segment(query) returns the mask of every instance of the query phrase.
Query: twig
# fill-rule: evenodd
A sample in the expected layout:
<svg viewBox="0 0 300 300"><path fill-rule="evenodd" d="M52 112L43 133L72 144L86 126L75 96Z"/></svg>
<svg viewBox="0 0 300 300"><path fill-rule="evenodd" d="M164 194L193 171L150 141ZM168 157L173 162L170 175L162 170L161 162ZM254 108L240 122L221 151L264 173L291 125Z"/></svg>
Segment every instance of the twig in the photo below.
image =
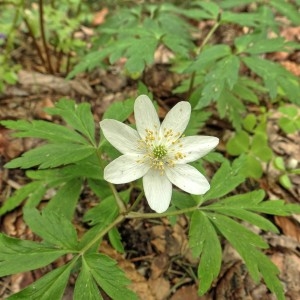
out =
<svg viewBox="0 0 300 300"><path fill-rule="evenodd" d="M48 71L52 74L54 74L53 68L51 62L49 51L49 49L47 45L45 33L44 23L43 6L43 0L39 0L39 18L41 34L43 46L46 54L46 58L48 66Z"/></svg>

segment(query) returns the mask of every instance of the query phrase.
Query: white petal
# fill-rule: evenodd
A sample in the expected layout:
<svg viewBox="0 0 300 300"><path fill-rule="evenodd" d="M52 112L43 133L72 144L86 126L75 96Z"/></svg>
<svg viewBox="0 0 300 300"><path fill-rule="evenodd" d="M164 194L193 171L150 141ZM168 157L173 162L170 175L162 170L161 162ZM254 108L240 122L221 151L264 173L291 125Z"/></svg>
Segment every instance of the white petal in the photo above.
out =
<svg viewBox="0 0 300 300"><path fill-rule="evenodd" d="M216 137L210 136L187 136L189 137L185 137L181 138L179 143L176 143L175 147L171 150L174 150L174 153L179 152L186 156L176 161L176 163L181 164L183 164L194 161L204 156L217 146L220 140Z"/></svg>
<svg viewBox="0 0 300 300"><path fill-rule="evenodd" d="M162 123L160 132L163 136L165 130L170 130L170 129L174 132L175 136L177 134L181 135L184 131L189 121L191 112L191 106L188 102L182 101L178 103L168 112L168 113Z"/></svg>
<svg viewBox="0 0 300 300"><path fill-rule="evenodd" d="M200 195L205 193L209 190L210 186L206 178L195 168L187 164L182 165L175 165L174 167L165 169L166 174L169 180L175 185L181 189L191 194Z"/></svg>
<svg viewBox="0 0 300 300"><path fill-rule="evenodd" d="M151 209L159 213L165 212L168 208L171 200L172 192L172 184L165 175L160 175L160 172L156 170L150 169L147 173L143 178L143 185L145 193L146 198Z"/></svg>
<svg viewBox="0 0 300 300"><path fill-rule="evenodd" d="M150 166L146 164L138 163L137 160L141 159L143 156L135 155L123 155L115 159L110 164L105 167L104 172L104 178L105 180L114 184L118 184L127 183L135 180L142 177L146 174L150 167Z"/></svg>
<svg viewBox="0 0 300 300"><path fill-rule="evenodd" d="M146 129L151 130L155 133L155 131L158 131L160 126L160 122L156 111L154 106L148 96L144 95L140 95L135 101L134 108L134 112L137 130L140 136L143 138L146 136Z"/></svg>
<svg viewBox="0 0 300 300"><path fill-rule="evenodd" d="M106 139L117 149L124 154L135 153L139 153L138 148L138 141L140 140L140 136L138 135L137 131L126 125L118 121L110 119L106 119L100 122L100 126Z"/></svg>

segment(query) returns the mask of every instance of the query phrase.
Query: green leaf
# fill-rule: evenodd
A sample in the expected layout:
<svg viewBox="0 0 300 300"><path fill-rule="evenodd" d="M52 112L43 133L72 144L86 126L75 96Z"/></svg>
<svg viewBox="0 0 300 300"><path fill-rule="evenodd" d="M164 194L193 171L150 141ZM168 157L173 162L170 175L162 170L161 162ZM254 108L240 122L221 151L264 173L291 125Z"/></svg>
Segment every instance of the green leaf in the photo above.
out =
<svg viewBox="0 0 300 300"><path fill-rule="evenodd" d="M125 276L124 272L116 266L116 261L105 255L101 254L89 254L84 256L84 257L92 275L100 287L114 300L120 300L118 299L127 300L133 300L138 299L136 294L127 288L130 282Z"/></svg>
<svg viewBox="0 0 300 300"><path fill-rule="evenodd" d="M212 101L217 101L221 94L224 88L227 87L231 90L236 83L238 79L239 69L240 65L240 61L238 57L234 55L230 55L223 58L214 65L209 73L205 77L206 82L203 89L201 98L195 108L195 109L199 109L208 105Z"/></svg>
<svg viewBox="0 0 300 300"><path fill-rule="evenodd" d="M83 221L88 223L92 226L99 223L104 223L102 224L108 225L118 214L118 207L116 203L115 199L113 195L110 195L110 196L104 199L96 206L87 211L83 218Z"/></svg>
<svg viewBox="0 0 300 300"><path fill-rule="evenodd" d="M249 150L250 143L249 134L245 131L241 130L241 131L236 132L234 136L227 142L226 147L227 150L229 154L234 155L239 155L243 153L247 153Z"/></svg>
<svg viewBox="0 0 300 300"><path fill-rule="evenodd" d="M219 239L217 235L214 227L204 213L200 211L195 211L192 216L190 224L189 235L189 244L193 254L196 257L200 256L201 258L200 263L198 269L198 274L200 282L199 287L199 292L202 296L210 287L213 281L218 275L220 271L221 264L222 258L222 251Z"/></svg>
<svg viewBox="0 0 300 300"><path fill-rule="evenodd" d="M251 148L251 153L252 153L261 160L265 162L269 162L273 155L273 153L271 149L268 145L268 143L267 136L259 133L253 136Z"/></svg>
<svg viewBox="0 0 300 300"><path fill-rule="evenodd" d="M95 153L95 148L88 145L72 144L49 144L38 147L29 151L25 153L20 157L13 160L6 164L5 167L10 168L30 168L34 166L38 166L42 169L47 168L52 168L67 164L74 163L87 157Z"/></svg>
<svg viewBox="0 0 300 300"><path fill-rule="evenodd" d="M252 103L259 104L259 101L257 96L254 91L247 86L247 81L243 79L239 78L237 84L234 86L232 91L234 95L240 99L248 101Z"/></svg>
<svg viewBox="0 0 300 300"><path fill-rule="evenodd" d="M197 6L198 5L203 8L203 10L207 11L211 17L208 18L217 19L220 12L220 8L217 4L213 2L209 2L201 1L202 2L197 2Z"/></svg>
<svg viewBox="0 0 300 300"><path fill-rule="evenodd" d="M31 241L23 240L10 237L0 234L0 277L18 273L25 272L31 270L40 268L49 264L61 256L68 252L65 250L55 248Z"/></svg>
<svg viewBox="0 0 300 300"><path fill-rule="evenodd" d="M228 161L224 161L221 166L215 174L211 181L211 188L204 196L204 200L206 201L212 199L216 199L221 197L232 191L236 187L241 183L244 182L245 178L244 176L240 174L240 165L236 164L237 165L233 164L231 167L229 162Z"/></svg>
<svg viewBox="0 0 300 300"><path fill-rule="evenodd" d="M121 236L117 228L115 227L108 232L108 234L109 240L111 244L114 248L116 250L120 253L124 253L125 251L123 245L121 241Z"/></svg>
<svg viewBox="0 0 300 300"><path fill-rule="evenodd" d="M222 44L218 45L214 45L209 47L204 48L204 50L198 55L196 60L192 62L190 66L184 71L190 73L188 72L198 71L198 72L204 69L211 64L224 57L231 55L231 49L228 45Z"/></svg>
<svg viewBox="0 0 300 300"><path fill-rule="evenodd" d="M57 192L54 197L50 200L46 206L43 211L45 212L52 211L57 213L65 217L71 221L74 215L76 205L78 201L82 186L82 179L75 178L66 182Z"/></svg>
<svg viewBox="0 0 300 300"><path fill-rule="evenodd" d="M35 300L45 300L54 299L58 300L62 299L71 271L73 267L73 260L71 262L52 271L47 274L35 282L18 293L13 295L8 298L10 300L22 300L26 299Z"/></svg>
<svg viewBox="0 0 300 300"><path fill-rule="evenodd" d="M192 110L191 115L188 126L187 127L184 133L185 133L186 136L196 135L198 134L200 129L205 123L211 115L211 113L209 112L198 110Z"/></svg>
<svg viewBox="0 0 300 300"><path fill-rule="evenodd" d="M77 234L75 229L71 222L63 216L56 213L52 211L42 211L42 215L38 210L34 208L24 208L24 217L25 221L33 232L37 234L47 242L51 244L56 245L65 249L72 250L76 251L78 242L77 241Z"/></svg>
<svg viewBox="0 0 300 300"><path fill-rule="evenodd" d="M258 235L252 232L237 222L228 217L219 214L211 213L207 213L211 221L218 229L221 233L231 244L238 252L241 256L245 262L252 277L256 282L259 280L259 271L257 263L257 258L255 255L257 248L261 248L265 249L268 248L268 244Z"/></svg>
<svg viewBox="0 0 300 300"><path fill-rule="evenodd" d="M279 177L279 181L282 186L287 189L291 189L293 185L292 184L287 174L284 174Z"/></svg>
<svg viewBox="0 0 300 300"><path fill-rule="evenodd" d="M242 120L241 115L243 115L245 111L245 107L241 100L234 95L233 91L231 91L226 88L224 88L220 94L220 95L217 101L217 107L220 117L223 118L228 115L229 120L230 120L237 131L241 130L241 126Z"/></svg>
<svg viewBox="0 0 300 300"><path fill-rule="evenodd" d="M72 130L66 127L56 124L44 121L31 121L31 122L23 120L16 121L2 121L1 124L8 128L19 131L13 134L13 136L18 137L31 137L49 140L49 141L59 143L73 143L88 144L88 142L83 136Z"/></svg>
<svg viewBox="0 0 300 300"><path fill-rule="evenodd" d="M235 39L235 46L237 47L238 51L239 52L243 52L248 53L254 55L273 52L282 51L286 51L286 43L284 39L280 37L271 39L266 38L260 34L254 33L256 34L253 34L243 35Z"/></svg>
<svg viewBox="0 0 300 300"><path fill-rule="evenodd" d="M73 101L65 99L61 99L58 103L56 103L55 107L46 109L47 113L54 115L58 115L62 117L66 122L69 125L87 137L91 144L95 146L96 145L95 136L95 126L93 116L91 110L90 104L86 103L77 104Z"/></svg>
<svg viewBox="0 0 300 300"><path fill-rule="evenodd" d="M271 6L278 10L278 11L284 15L291 21L296 25L300 25L299 14L299 10L298 12L299 6L298 8L296 7L292 4L291 3L279 0L271 0L270 2Z"/></svg>
<svg viewBox="0 0 300 300"><path fill-rule="evenodd" d="M299 96L297 96L300 92L300 86L296 77L279 64L263 59L256 57L243 57L242 59L245 64L254 72L258 75L263 78L265 86L266 86L269 92L270 97L273 99L277 96L278 90L279 85L293 103L300 104Z"/></svg>
<svg viewBox="0 0 300 300"><path fill-rule="evenodd" d="M256 118L255 114L251 113L247 115L243 120L243 126L247 131L251 132L253 131L255 127L257 122L257 118Z"/></svg>
<svg viewBox="0 0 300 300"><path fill-rule="evenodd" d="M276 157L274 161L274 165L278 170L285 171L286 169L284 161L282 157Z"/></svg>
<svg viewBox="0 0 300 300"><path fill-rule="evenodd" d="M263 200L265 193L262 190L251 192L244 194L237 195L221 199L221 200L204 208L211 211L240 219L246 221L251 224L255 225L262 229L267 231L271 231L277 233L278 231L277 227L273 223L266 219L256 213L251 212L251 209L256 209L259 207L259 203Z"/></svg>
<svg viewBox="0 0 300 300"><path fill-rule="evenodd" d="M277 276L278 276L280 272L277 267L273 264L271 260L262 253L259 251L255 251L255 254L257 261L259 269L267 286L270 290L272 292L276 295L278 300L285 300L284 289L282 284L278 278Z"/></svg>
<svg viewBox="0 0 300 300"><path fill-rule="evenodd" d="M260 23L261 20L259 19L261 18L260 14L256 13L249 13L251 12L243 13L239 12L237 13L228 11L224 11L221 16L221 18L222 22L235 23L244 26L257 27Z"/></svg>
<svg viewBox="0 0 300 300"><path fill-rule="evenodd" d="M36 190L40 189L42 183L37 181L36 182L32 182L27 184L23 186L18 190L14 192L13 196L12 196L6 200L0 209L0 215L4 215L7 212L12 210L17 207L28 197L33 194Z"/></svg>
<svg viewBox="0 0 300 300"><path fill-rule="evenodd" d="M242 171L245 177L251 177L255 179L258 179L262 177L263 173L262 165L260 161L255 156L248 154L246 157L246 159L244 167Z"/></svg>
<svg viewBox="0 0 300 300"><path fill-rule="evenodd" d="M91 274L90 270L83 257L82 262L82 266L79 274L76 281L75 286L73 299L76 300L103 300L103 297L102 297L95 281Z"/></svg>
<svg viewBox="0 0 300 300"><path fill-rule="evenodd" d="M192 195L175 190L174 190L172 194L172 205L179 209L183 209L195 206L198 204L195 200Z"/></svg>
<svg viewBox="0 0 300 300"><path fill-rule="evenodd" d="M119 101L113 102L105 112L104 112L102 120L103 119L113 119L117 120L121 122L125 121L132 113L133 111L134 101L133 99L129 99L124 101Z"/></svg>
<svg viewBox="0 0 300 300"><path fill-rule="evenodd" d="M129 58L126 62L125 67L130 74L138 73L142 73L145 67L146 66L152 64L154 60L154 54L158 44L158 42L156 38L149 36L145 36L138 38L133 38L128 40L128 45L126 55Z"/></svg>

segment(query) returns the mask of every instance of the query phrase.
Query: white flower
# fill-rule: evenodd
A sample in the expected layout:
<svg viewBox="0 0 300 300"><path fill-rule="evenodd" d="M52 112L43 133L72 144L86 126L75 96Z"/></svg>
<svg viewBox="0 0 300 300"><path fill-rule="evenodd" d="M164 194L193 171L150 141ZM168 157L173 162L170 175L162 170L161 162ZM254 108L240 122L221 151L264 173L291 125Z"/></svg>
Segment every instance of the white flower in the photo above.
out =
<svg viewBox="0 0 300 300"><path fill-rule="evenodd" d="M166 211L170 204L172 192L172 184L189 193L197 195L204 194L209 190L210 186L207 180L198 170L187 163L197 160L215 148L219 141L218 138L210 136L193 136L183 137L182 135L189 121L191 112L191 105L187 102L179 102L170 110L161 125L156 111L150 99L145 95L140 95L135 102L134 109L137 131L128 126L118 121L110 119L106 119L100 122L103 133L107 140L117 149L123 154L119 157L107 165L104 171L104 179L114 184L127 183L143 177L143 185L146 198L151 208L155 211L159 213Z"/></svg>

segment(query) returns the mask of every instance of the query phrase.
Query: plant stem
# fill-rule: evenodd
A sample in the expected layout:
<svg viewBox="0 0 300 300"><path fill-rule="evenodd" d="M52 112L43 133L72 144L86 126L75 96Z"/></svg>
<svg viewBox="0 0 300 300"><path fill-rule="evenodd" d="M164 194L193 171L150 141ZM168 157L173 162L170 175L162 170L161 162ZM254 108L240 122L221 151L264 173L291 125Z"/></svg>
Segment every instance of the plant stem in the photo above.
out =
<svg viewBox="0 0 300 300"><path fill-rule="evenodd" d="M43 46L46 54L46 58L48 66L48 71L52 74L54 74L53 68L51 62L49 51L49 47L48 49L46 38L44 24L44 19L43 4L43 0L39 0L39 18L41 34Z"/></svg>
<svg viewBox="0 0 300 300"><path fill-rule="evenodd" d="M126 211L126 208L123 201L120 197L118 192L113 184L108 182L108 184L110 188L111 189L117 204L119 208L119 213L123 215ZM102 161L100 149L98 148L96 152L97 152L97 155L99 162L101 168L104 169L103 161Z"/></svg>
<svg viewBox="0 0 300 300"><path fill-rule="evenodd" d="M40 57L42 64L46 65L46 62L44 58L41 50L34 35L34 33L29 22L25 16L24 17L24 21L26 26L28 30L28 32L32 39L35 47L38 53L39 58Z"/></svg>
<svg viewBox="0 0 300 300"><path fill-rule="evenodd" d="M129 209L127 212L130 212L135 209L138 204L139 204L142 199L143 195L144 197L144 193L142 190L140 193L133 204Z"/></svg>
<svg viewBox="0 0 300 300"><path fill-rule="evenodd" d="M108 183L110 188L112 191L116 201L117 205L118 205L120 214L124 215L125 211L126 213L126 208L123 201L120 197L119 194L116 189L114 184L110 183Z"/></svg>
<svg viewBox="0 0 300 300"><path fill-rule="evenodd" d="M82 254L88 250L90 248L97 242L107 233L114 227L120 223L125 219L125 216L123 215L119 215L114 221L105 228L98 233L87 245L80 250L80 254L81 252Z"/></svg>

